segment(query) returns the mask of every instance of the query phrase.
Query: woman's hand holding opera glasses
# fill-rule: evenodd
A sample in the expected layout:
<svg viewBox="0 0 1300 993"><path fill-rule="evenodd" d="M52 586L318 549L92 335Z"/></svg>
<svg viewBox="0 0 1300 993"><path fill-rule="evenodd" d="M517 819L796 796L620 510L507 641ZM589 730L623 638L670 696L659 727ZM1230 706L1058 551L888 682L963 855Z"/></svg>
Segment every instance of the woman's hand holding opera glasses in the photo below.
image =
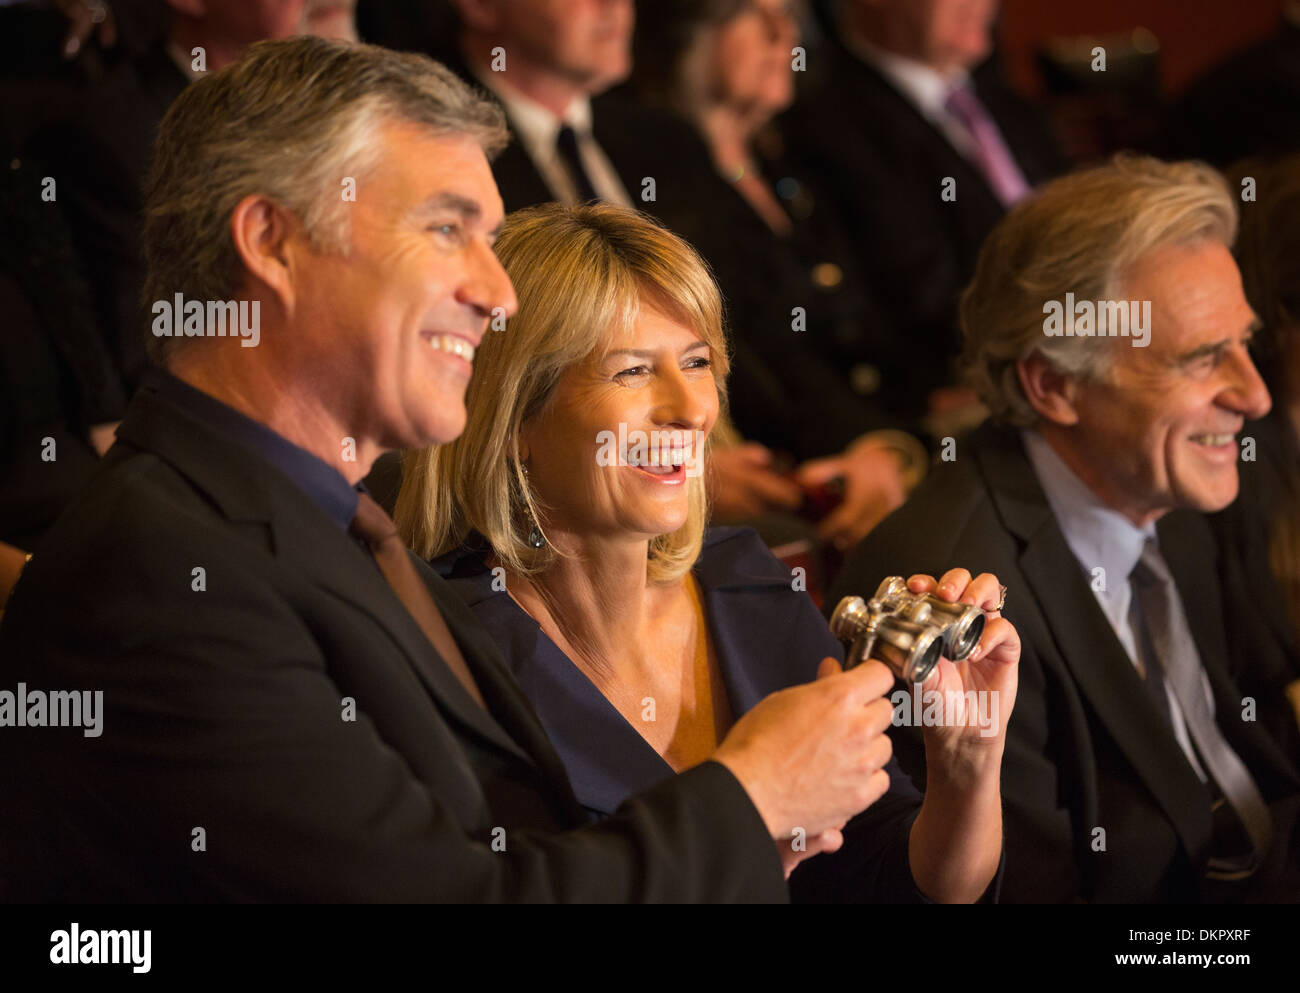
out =
<svg viewBox="0 0 1300 993"><path fill-rule="evenodd" d="M974 900L995 863L1001 842L1000 767L1007 727L1017 689L1020 638L1013 625L1000 615L1008 592L991 573L974 577L964 568L948 570L938 580L923 574L886 579L869 604L855 597L842 600L831 622L836 635L850 643L846 657L849 668L874 670L885 693L896 677L911 683L891 696L891 724L922 727L927 772L925 801L911 833L911 866L917 886L934 900ZM843 841L840 831L827 831L807 843L809 851L834 851ZM823 660L821 678L840 671L833 659ZM787 874L803 859L782 853Z"/></svg>
<svg viewBox="0 0 1300 993"><path fill-rule="evenodd" d="M932 593L945 601L973 605L985 612L983 633L970 654L957 663L943 656L919 688L924 703L926 694L934 693L942 704L943 721L937 724L922 720L928 754L936 747L947 750L996 750L999 759L1016 694L1021 643L1015 627L1000 614L1008 593L993 574L984 573L972 578L968 570L960 568L947 571L937 582L927 575L913 575L907 579L908 591L919 594ZM909 687L915 695L917 686ZM913 699L913 709L920 704Z"/></svg>
<svg viewBox="0 0 1300 993"><path fill-rule="evenodd" d="M949 751L967 746L983 752L1001 743L1015 698L1020 642L1016 630L1001 614L1008 590L989 572L972 579L968 571L960 568L947 571L938 581L924 574L886 578L869 601L853 595L842 599L831 616L831 631L847 645L846 669L865 664L885 666L908 686L906 693L896 693L894 723L926 728L926 747Z"/></svg>

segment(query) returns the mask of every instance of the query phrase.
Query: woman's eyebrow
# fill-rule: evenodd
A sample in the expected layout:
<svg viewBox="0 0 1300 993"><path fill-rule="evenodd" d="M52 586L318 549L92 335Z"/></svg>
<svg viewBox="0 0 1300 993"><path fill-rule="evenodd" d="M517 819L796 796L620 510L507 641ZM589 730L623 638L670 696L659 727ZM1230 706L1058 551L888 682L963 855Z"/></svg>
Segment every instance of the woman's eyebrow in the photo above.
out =
<svg viewBox="0 0 1300 993"><path fill-rule="evenodd" d="M607 358L617 355L628 355L639 358L645 359L652 358L656 354L656 350L636 349L615 349L605 354ZM680 354L685 354L698 348L703 347L708 347L708 343L701 339L683 348Z"/></svg>

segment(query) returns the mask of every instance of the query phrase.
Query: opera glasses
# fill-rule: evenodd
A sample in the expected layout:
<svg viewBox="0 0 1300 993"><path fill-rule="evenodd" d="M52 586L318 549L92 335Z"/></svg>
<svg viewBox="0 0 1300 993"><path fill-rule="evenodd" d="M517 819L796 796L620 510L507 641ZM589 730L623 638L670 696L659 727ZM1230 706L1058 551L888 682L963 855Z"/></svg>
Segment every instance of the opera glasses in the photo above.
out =
<svg viewBox="0 0 1300 993"><path fill-rule="evenodd" d="M943 655L953 661L960 661L969 656L979 642L985 626L985 613L976 606L945 601L932 594L916 594L908 590L904 577L886 577L870 601L854 596L842 598L832 615L830 626L835 636L848 645L845 670L872 658L882 661L907 683L923 683Z"/></svg>

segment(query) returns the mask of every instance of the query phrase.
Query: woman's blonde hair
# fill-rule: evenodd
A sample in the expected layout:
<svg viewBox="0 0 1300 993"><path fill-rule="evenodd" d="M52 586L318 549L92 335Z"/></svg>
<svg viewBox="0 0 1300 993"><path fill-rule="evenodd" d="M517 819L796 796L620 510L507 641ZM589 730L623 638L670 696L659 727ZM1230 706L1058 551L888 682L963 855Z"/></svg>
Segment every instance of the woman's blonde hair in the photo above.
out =
<svg viewBox="0 0 1300 993"><path fill-rule="evenodd" d="M526 537L535 521L545 534L545 512L520 462L516 443L520 426L544 411L562 375L632 330L642 306L651 306L696 331L708 345L721 408L725 414L725 378L729 367L720 295L705 263L688 244L636 210L601 204L572 207L552 203L510 215L495 248L515 287L519 309L503 330L488 329L474 357L474 372L466 394L467 425L456 441L406 454L395 519L403 539L422 557L435 557L458 547L474 529L486 538L498 560L516 574L531 575L548 570L557 554L549 542L540 550L530 547ZM650 582L666 583L685 575L698 557L709 510L702 473L688 477L689 515L682 527L649 542L647 575ZM702 465L707 472L707 444Z"/></svg>
<svg viewBox="0 0 1300 993"><path fill-rule="evenodd" d="M980 250L974 278L961 297L960 315L965 347L962 362L966 375L996 421L1021 427L1035 423L1039 416L1023 394L1016 364L1037 350L1060 372L1088 381L1106 376L1115 351L1094 338L1044 335L1044 305L1071 292L1080 300L1113 300L1119 298L1127 272L1141 257L1158 248L1212 238L1231 248L1237 229L1236 205L1221 175L1201 162L1164 162L1150 157L1122 154L1107 163L1054 180L1015 206L994 228Z"/></svg>

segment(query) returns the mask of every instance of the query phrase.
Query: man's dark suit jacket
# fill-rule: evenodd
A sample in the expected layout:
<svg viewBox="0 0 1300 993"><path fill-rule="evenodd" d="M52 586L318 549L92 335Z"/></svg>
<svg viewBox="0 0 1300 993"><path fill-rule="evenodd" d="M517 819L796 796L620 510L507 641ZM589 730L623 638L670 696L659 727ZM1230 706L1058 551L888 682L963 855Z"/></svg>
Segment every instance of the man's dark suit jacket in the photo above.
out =
<svg viewBox="0 0 1300 993"><path fill-rule="evenodd" d="M939 572L954 567L996 574L1009 591L1005 613L1022 638L1018 693L1010 723L1002 772L1006 861L1002 898L1007 902L1097 901L1102 902L1188 901L1197 899L1212 836L1209 795L1162 720L1096 599L1055 518L1016 433L986 424L956 450L956 460L936 468L902 508L889 517L855 550L832 589L828 608L845 595L869 595L886 575ZM1300 793L1296 764L1258 722L1240 721L1243 694L1228 672L1249 667L1249 660L1236 660L1225 635L1224 616L1247 617L1241 602L1251 591L1222 586L1209 524L1200 515L1175 510L1156 525L1161 551L1173 573L1213 691L1222 732L1253 774L1267 801L1280 800ZM901 764L921 785L925 767L915 740L905 733L894 738Z"/></svg>
<svg viewBox="0 0 1300 993"><path fill-rule="evenodd" d="M557 756L486 631L439 577L417 562L492 711L476 706L389 587L370 555L288 477L147 387L133 401L114 445L88 487L61 518L19 584L0 628L0 689L104 691L102 735L87 738L80 729L6 727L0 731L0 767L5 769L5 815L0 820L0 899L98 901L604 901L785 900L787 893L774 844L747 795L725 766L711 762L633 799L605 824L570 831L586 822Z"/></svg>
<svg viewBox="0 0 1300 993"><path fill-rule="evenodd" d="M959 351L955 310L960 292L973 274L976 257L985 237L1005 211L978 169L953 147L950 141L874 68L838 44L830 43L815 56L816 81L779 120L790 150L836 202L844 226L858 247L861 271L900 338L911 343L921 358L886 375L901 377L914 399L901 415L914 416L924 412L926 393L949 380L947 358ZM993 62L972 74L975 87L1031 186L1051 177L1064 165L1040 116L1000 81ZM941 200L942 183L947 176L956 179L956 201Z"/></svg>
<svg viewBox="0 0 1300 993"><path fill-rule="evenodd" d="M607 818L628 798L673 777L673 770L527 613L496 583L483 558L489 550L481 535L474 534L462 549L448 553L431 563L492 635L569 772L578 800L594 818ZM843 649L806 593L792 589L790 569L774 557L750 527L717 527L709 529L693 573L703 592L703 607L731 710L737 718L774 691L815 680L820 662L827 655L843 661ZM913 881L908 860L909 831L921 805L921 796L891 759L889 792L847 826L844 847L833 856L820 856L800 868L790 880L795 898L860 902L923 902Z"/></svg>

